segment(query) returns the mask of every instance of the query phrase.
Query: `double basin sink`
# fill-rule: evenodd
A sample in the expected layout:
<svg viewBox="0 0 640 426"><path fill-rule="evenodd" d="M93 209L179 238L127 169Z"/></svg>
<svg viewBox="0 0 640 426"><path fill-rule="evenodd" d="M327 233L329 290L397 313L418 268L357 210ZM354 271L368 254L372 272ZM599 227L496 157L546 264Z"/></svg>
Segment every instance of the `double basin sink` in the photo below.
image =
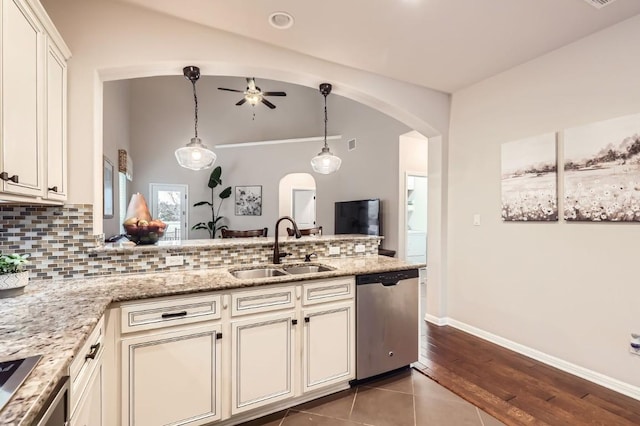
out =
<svg viewBox="0 0 640 426"><path fill-rule="evenodd" d="M293 275L324 272L335 270L335 268L320 264L299 265L293 264L291 265L284 265L277 267L273 265L263 266L254 266L241 269L235 269L228 271L235 277L241 279L251 279L275 277L287 275Z"/></svg>

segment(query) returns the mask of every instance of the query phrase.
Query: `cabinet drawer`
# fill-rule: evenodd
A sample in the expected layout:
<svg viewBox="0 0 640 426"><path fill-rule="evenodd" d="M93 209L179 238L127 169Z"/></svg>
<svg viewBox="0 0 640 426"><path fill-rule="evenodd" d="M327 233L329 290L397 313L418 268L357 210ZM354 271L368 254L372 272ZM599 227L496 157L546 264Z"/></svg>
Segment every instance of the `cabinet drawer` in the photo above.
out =
<svg viewBox="0 0 640 426"><path fill-rule="evenodd" d="M94 369L100 363L104 347L104 317L99 321L87 340L75 357L69 368L70 384L70 401L71 413L74 413L79 401L79 399L87 385Z"/></svg>
<svg viewBox="0 0 640 426"><path fill-rule="evenodd" d="M152 302L130 304L121 306L121 333L127 333L193 323L217 319L221 318L220 295L211 295Z"/></svg>
<svg viewBox="0 0 640 426"><path fill-rule="evenodd" d="M354 298L354 280L352 276L348 278L341 278L306 284L303 285L303 305L305 306L334 301L350 299Z"/></svg>
<svg viewBox="0 0 640 426"><path fill-rule="evenodd" d="M238 292L232 294L232 317L286 309L295 308L294 287L281 287L279 288L261 289L261 290Z"/></svg>

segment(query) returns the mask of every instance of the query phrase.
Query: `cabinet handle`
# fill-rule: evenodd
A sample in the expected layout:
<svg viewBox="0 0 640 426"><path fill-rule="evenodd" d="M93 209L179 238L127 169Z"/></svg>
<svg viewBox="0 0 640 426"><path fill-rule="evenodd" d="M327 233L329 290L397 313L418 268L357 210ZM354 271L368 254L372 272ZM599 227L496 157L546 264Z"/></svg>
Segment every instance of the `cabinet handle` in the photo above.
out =
<svg viewBox="0 0 640 426"><path fill-rule="evenodd" d="M7 172L3 172L1 173L0 174L0 179L6 181L11 181L15 183L19 183L19 176L17 175L9 176Z"/></svg>
<svg viewBox="0 0 640 426"><path fill-rule="evenodd" d="M90 346L90 352L85 356L85 360L88 359L95 359L101 345L100 343L96 343L96 344Z"/></svg>
<svg viewBox="0 0 640 426"><path fill-rule="evenodd" d="M53 186L53 187L48 188L48 191L51 191L56 193L58 192L58 188L57 186Z"/></svg>
<svg viewBox="0 0 640 426"><path fill-rule="evenodd" d="M298 320L296 319L292 319L292 325L296 325L298 324Z"/></svg>
<svg viewBox="0 0 640 426"><path fill-rule="evenodd" d="M305 323L309 323L310 321L310 317L305 317L304 319Z"/></svg>
<svg viewBox="0 0 640 426"><path fill-rule="evenodd" d="M216 338L217 340L222 339L223 335L222 333L216 333Z"/></svg>
<svg viewBox="0 0 640 426"><path fill-rule="evenodd" d="M168 319L172 318L183 317L187 315L187 311L180 311L182 312L170 313L164 313L160 316L164 319Z"/></svg>

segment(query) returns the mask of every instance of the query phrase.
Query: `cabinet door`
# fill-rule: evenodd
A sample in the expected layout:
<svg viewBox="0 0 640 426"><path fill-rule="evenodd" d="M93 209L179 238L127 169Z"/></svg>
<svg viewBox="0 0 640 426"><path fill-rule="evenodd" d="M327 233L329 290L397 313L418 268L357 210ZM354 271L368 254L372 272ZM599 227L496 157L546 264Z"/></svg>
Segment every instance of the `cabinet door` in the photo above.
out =
<svg viewBox="0 0 640 426"><path fill-rule="evenodd" d="M65 58L48 38L47 46L46 83L47 90L46 107L47 174L46 197L55 200L66 200L67 188L67 154L66 131L66 116L67 68Z"/></svg>
<svg viewBox="0 0 640 426"><path fill-rule="evenodd" d="M355 378L355 327L354 306L353 302L327 305L320 308L304 310L303 375L303 392L315 390L323 387Z"/></svg>
<svg viewBox="0 0 640 426"><path fill-rule="evenodd" d="M77 409L73 415L70 422L70 426L103 426L103 364L101 359L96 366L86 387L83 393L80 397L80 401Z"/></svg>
<svg viewBox="0 0 640 426"><path fill-rule="evenodd" d="M42 134L43 86L42 63L43 31L25 2L18 0L2 0L2 69L1 88L2 106L1 117L2 125L0 165L0 173L6 173L0 183L3 192L33 196L43 195Z"/></svg>
<svg viewBox="0 0 640 426"><path fill-rule="evenodd" d="M137 426L180 425L202 425L220 419L220 383L221 325L215 324L166 333L146 335L122 340L122 389L123 425Z"/></svg>
<svg viewBox="0 0 640 426"><path fill-rule="evenodd" d="M232 414L239 413L294 396L294 381L293 374L294 368L295 338L293 321L295 317L294 312L280 314L269 315L244 321L236 321L232 323Z"/></svg>

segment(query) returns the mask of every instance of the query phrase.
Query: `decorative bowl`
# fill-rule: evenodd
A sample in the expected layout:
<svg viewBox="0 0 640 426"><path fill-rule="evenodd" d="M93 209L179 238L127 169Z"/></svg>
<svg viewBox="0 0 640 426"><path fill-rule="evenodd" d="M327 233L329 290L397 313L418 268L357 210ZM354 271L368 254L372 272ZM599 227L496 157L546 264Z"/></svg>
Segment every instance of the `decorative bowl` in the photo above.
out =
<svg viewBox="0 0 640 426"><path fill-rule="evenodd" d="M128 225L124 225L127 237L131 241L139 245L145 245L154 244L164 235L165 229L158 226L150 225L146 226Z"/></svg>

